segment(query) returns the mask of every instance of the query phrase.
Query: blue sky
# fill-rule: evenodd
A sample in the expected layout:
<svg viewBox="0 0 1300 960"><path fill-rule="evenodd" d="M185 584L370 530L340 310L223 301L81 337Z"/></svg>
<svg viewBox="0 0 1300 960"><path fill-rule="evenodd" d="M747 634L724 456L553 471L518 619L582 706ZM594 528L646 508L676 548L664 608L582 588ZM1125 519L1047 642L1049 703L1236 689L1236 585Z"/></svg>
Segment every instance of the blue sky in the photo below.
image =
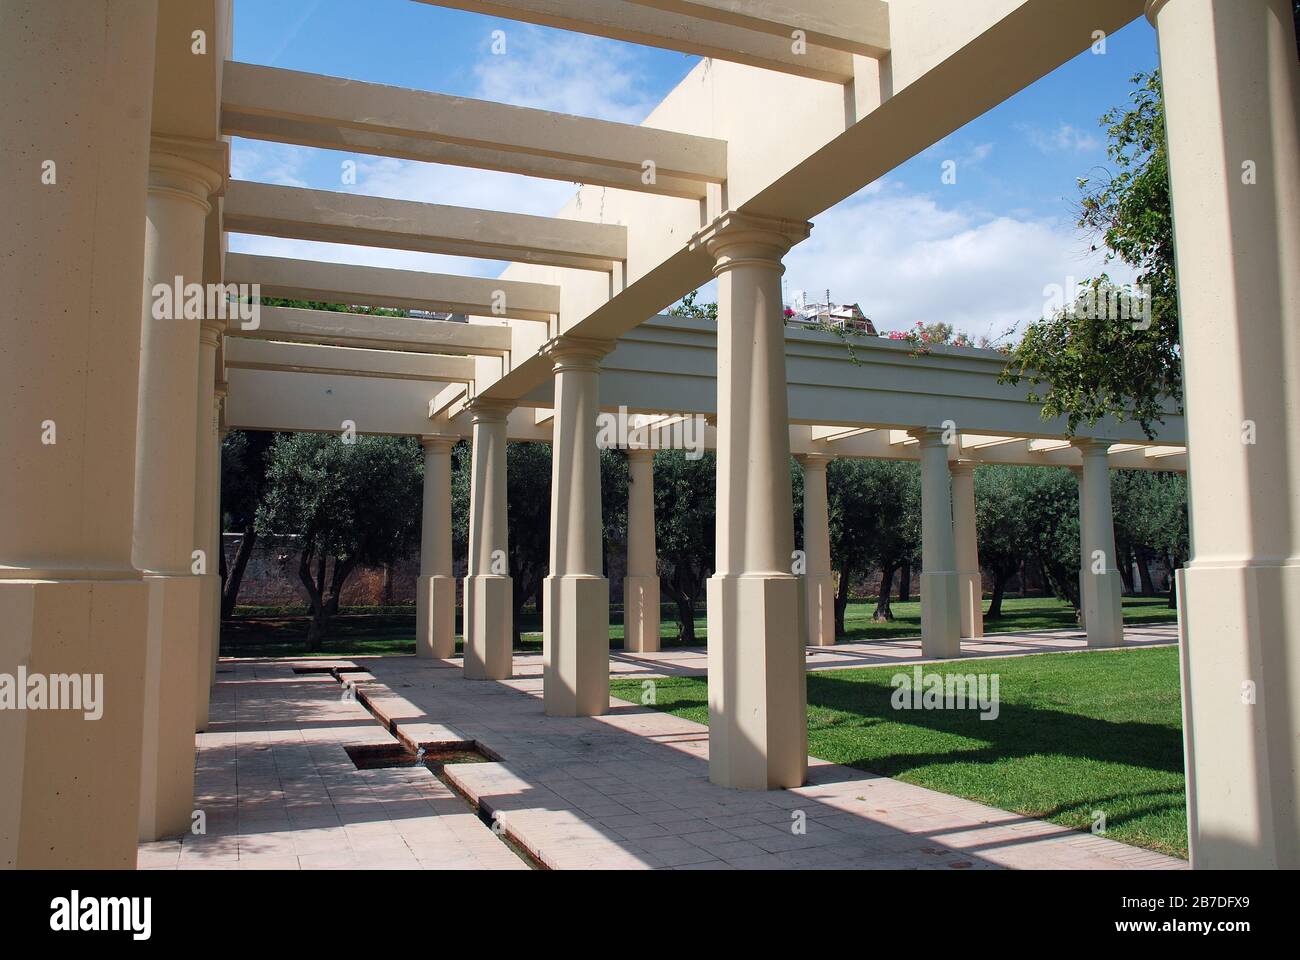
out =
<svg viewBox="0 0 1300 960"><path fill-rule="evenodd" d="M816 219L813 237L787 257L786 289L860 303L882 329L902 329L918 321L945 320L975 335L996 335L1041 313L1044 285L1092 275L1102 266L1072 222L1077 179L1106 164L1104 132L1096 121L1109 107L1127 102L1132 74L1156 67L1155 32L1142 18L1107 39L1104 55L1087 52ZM239 60L637 123L697 62L695 57L400 0L236 0L234 56ZM457 168L359 156L356 187L340 184L341 153L236 140L231 161L238 178L545 215L556 212L574 190L570 184ZM234 237L232 250L494 276L503 265L488 261L251 237ZM941 182L945 159L957 161L956 184ZM494 30L505 31L506 56L492 55ZM1111 267L1112 275L1128 280L1125 269Z"/></svg>

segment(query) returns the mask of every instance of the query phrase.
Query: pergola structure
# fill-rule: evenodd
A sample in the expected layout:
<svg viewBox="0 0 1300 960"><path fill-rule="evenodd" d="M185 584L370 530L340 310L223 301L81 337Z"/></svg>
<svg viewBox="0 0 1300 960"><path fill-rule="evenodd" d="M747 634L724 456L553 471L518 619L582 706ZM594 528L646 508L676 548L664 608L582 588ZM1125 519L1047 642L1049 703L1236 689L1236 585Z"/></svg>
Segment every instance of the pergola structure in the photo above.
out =
<svg viewBox="0 0 1300 960"><path fill-rule="evenodd" d="M1300 449L1295 438L1300 317L1300 100L1291 12L1284 0L1154 0L1144 6L1160 33L1177 230L1188 422L1171 414L1154 443L1131 424L1106 420L1073 437L998 379L997 353L839 338L783 324L780 262L817 215L1143 13L1143 0L582 0L438 0L443 5L684 51L706 58L637 126L229 61L230 0L0 0L3 157L20 182L4 243L0 407L7 456L0 469L0 669L104 675L108 703L101 721L52 711L2 718L7 781L0 787L0 852L8 866L133 866L136 841L183 833L191 822L195 727L203 729L216 646L219 438L226 427L420 435L427 451L417 647L424 657L452 654L455 598L450 545L450 447L461 436L473 439L469 563L464 589L466 677L496 680L511 675L510 582L506 572L505 452L510 438L552 442L551 562L545 586L544 703L548 716L596 715L608 709L608 586L601 573L598 412L627 409L652 437L685 415L707 417L706 444L717 451L717 548L708 590L710 779L725 786L766 790L803 783L807 751L803 643L833 643L825 464L835 456L919 459L923 486L923 643L926 655L950 657L981 631L971 466L980 463L1058 464L1078 471L1081 491L1081 593L1090 646L1123 642L1107 469L1188 470L1193 478L1193 557L1179 584L1192 853L1195 866L1296 866L1300 861L1297 675L1300 670ZM230 180L230 136L578 181L575 197L553 219ZM225 253L230 231L508 260L507 270L489 279ZM200 310L188 319L156 309L155 284L259 284L261 295L464 315L467 322L263 306L256 326ZM627 643L652 650L659 636L650 455L631 449ZM719 280L717 325L656 314L713 275ZM795 574L789 456L804 464L806 573Z"/></svg>

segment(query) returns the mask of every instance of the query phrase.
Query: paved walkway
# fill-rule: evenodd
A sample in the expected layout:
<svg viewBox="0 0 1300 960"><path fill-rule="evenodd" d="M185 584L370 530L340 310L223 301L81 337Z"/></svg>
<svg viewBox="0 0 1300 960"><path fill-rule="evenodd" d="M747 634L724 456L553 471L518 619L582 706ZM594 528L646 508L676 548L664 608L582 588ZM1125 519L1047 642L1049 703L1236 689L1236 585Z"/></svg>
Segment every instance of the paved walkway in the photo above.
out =
<svg viewBox="0 0 1300 960"><path fill-rule="evenodd" d="M295 674L292 661L222 661L213 693L210 731L197 736L196 806L206 817L206 835L140 845L139 868L262 869L529 869L528 865L483 824L466 803L424 767L358 770L346 752L346 745L394 745L394 739L356 699L343 699L343 688L328 674ZM306 666L321 667L322 661L305 661Z"/></svg>
<svg viewBox="0 0 1300 960"><path fill-rule="evenodd" d="M474 740L498 762L446 766L446 775L508 837L550 868L789 869L1186 868L1183 861L850 768L810 759L809 784L796 790L745 793L709 784L707 730L702 725L617 700L605 717L564 719L543 716L538 658L516 655L517 677L505 682L465 681L457 662L398 657L357 659L372 675L357 675L358 697L405 742L429 744ZM393 735L328 674L296 674L293 661L221 661L210 732L199 735L198 804L207 814L207 836L140 846L141 868L526 868L526 864L457 795L422 767L358 771L344 745L394 743ZM916 640L847 645L816 653L817 669L919 660ZM699 650L614 659L611 672L646 676L698 672ZM1072 634L1012 635L969 645L974 656L1079 648ZM1142 644L1170 642L1173 633L1149 627L1130 639Z"/></svg>

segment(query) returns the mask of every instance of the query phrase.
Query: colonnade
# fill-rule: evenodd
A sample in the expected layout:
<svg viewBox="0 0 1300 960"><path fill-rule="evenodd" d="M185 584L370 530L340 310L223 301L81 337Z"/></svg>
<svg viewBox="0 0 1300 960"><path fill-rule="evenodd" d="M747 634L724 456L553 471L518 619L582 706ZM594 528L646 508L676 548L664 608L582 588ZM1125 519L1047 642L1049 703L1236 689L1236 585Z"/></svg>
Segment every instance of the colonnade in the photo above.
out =
<svg viewBox="0 0 1300 960"><path fill-rule="evenodd" d="M1 737L8 781L0 792L0 864L21 867L134 865L136 842L186 832L193 813L194 729L203 727L215 648L218 455L217 325L158 308L153 286L215 280L211 207L228 177L227 145L217 136L175 136L152 123L157 0L91 0L69 5L11 0L0 40L0 129L27 133L0 141L4 168L41 185L14 190L0 265L6 335L0 339L0 615L4 669L102 676L104 715L92 723L67 710L5 716ZM1191 471L1192 561L1179 576L1192 852L1197 866L1300 864L1300 770L1294 762L1300 649L1294 630L1300 595L1300 455L1295 420L1300 401L1294 359L1300 352L1300 155L1296 105L1300 98L1291 5L1282 0L1149 0L1147 14L1159 31L1172 181ZM718 280L716 572L708 583L710 779L725 786L760 789L802 784L807 748L803 643L828 643L829 541L824 532L826 463L805 456L805 572L795 573L781 286L782 256L808 234L810 224L725 212L691 240L689 255L708 259ZM594 442L600 358L610 345L560 335L544 349L554 365L556 417L550 576L545 586L545 712L577 717L607 710L608 587L600 568L600 482ZM511 674L512 607L506 510L506 418L514 401L478 396L467 404L473 432L469 565L464 585L466 677L498 680ZM980 636L973 483L935 428L919 429L923 495L923 648L929 656L956 656L962 636ZM1081 592L1089 645L1105 648L1123 639L1105 445L1080 440ZM433 658L452 649L448 445L432 439L426 446L428 535L421 554L419 653ZM657 643L658 598L653 596L653 499L648 460L636 455L629 642L646 651Z"/></svg>

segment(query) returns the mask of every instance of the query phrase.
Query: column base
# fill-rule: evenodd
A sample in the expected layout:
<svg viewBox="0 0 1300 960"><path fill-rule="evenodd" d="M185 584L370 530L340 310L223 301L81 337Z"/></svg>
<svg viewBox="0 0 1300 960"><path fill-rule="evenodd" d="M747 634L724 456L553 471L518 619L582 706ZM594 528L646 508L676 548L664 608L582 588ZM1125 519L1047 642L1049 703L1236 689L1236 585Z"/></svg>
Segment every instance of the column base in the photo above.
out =
<svg viewBox="0 0 1300 960"><path fill-rule="evenodd" d="M511 577L500 575L476 575L464 578L464 611L465 615L464 656L464 674L467 679L480 680L498 680L510 678L513 670L513 582Z"/></svg>
<svg viewBox="0 0 1300 960"><path fill-rule="evenodd" d="M1176 572L1178 598L1191 862L1195 869L1295 869L1300 866L1300 770L1295 763L1296 701L1300 672L1300 564L1264 566L1192 566Z"/></svg>
<svg viewBox="0 0 1300 960"><path fill-rule="evenodd" d="M1118 570L1109 570L1101 574L1095 574L1085 570L1081 575L1081 608L1083 612L1083 625L1087 634L1087 643L1090 648L1105 648L1122 646L1124 642L1122 604L1123 582Z"/></svg>
<svg viewBox="0 0 1300 960"><path fill-rule="evenodd" d="M657 576L629 576L624 578L624 651L649 653L661 651L660 581Z"/></svg>
<svg viewBox="0 0 1300 960"><path fill-rule="evenodd" d="M205 732L210 719L210 698L214 675L214 659L212 645L218 641L214 624L219 624L220 614L220 577L216 574L207 574L195 577L200 583L197 659L196 663L195 732Z"/></svg>
<svg viewBox="0 0 1300 960"><path fill-rule="evenodd" d="M834 609L835 605L835 582L833 574L806 574L805 579L807 630L807 644L811 646L833 646L836 642Z"/></svg>
<svg viewBox="0 0 1300 960"><path fill-rule="evenodd" d="M547 716L598 716L607 713L609 708L609 584L604 577L563 575L547 577L544 581L544 671L543 678L544 710Z"/></svg>
<svg viewBox="0 0 1300 960"><path fill-rule="evenodd" d="M148 599L148 619L146 651L140 797L139 839L144 842L187 834L192 823L195 757L194 722L195 712L195 676L198 669L198 642L201 578L193 575L144 575Z"/></svg>
<svg viewBox="0 0 1300 960"><path fill-rule="evenodd" d="M101 676L98 719L87 719L85 710L4 710L0 720L0 753L4 758L4 773L0 780L0 869L133 869L136 864L148 598L141 579L100 581L0 580L0 671L16 678L20 663L30 675L73 674Z"/></svg>
<svg viewBox="0 0 1300 960"><path fill-rule="evenodd" d="M418 576L416 590L416 654L418 658L435 659L446 659L455 655L455 578L444 575Z"/></svg>
<svg viewBox="0 0 1300 960"><path fill-rule="evenodd" d="M711 782L726 787L757 790L797 787L805 783L807 764L807 728L804 648L800 642L799 597L803 584L793 575L740 576L714 575L707 583L709 733Z"/></svg>
<svg viewBox="0 0 1300 960"><path fill-rule="evenodd" d="M982 576L978 573L958 573L960 632L961 638L978 639L984 636L982 601L983 587Z"/></svg>
<svg viewBox="0 0 1300 960"><path fill-rule="evenodd" d="M961 629L958 573L954 572L922 573L920 577L922 613L922 652L924 657L942 659L959 657L961 653Z"/></svg>

